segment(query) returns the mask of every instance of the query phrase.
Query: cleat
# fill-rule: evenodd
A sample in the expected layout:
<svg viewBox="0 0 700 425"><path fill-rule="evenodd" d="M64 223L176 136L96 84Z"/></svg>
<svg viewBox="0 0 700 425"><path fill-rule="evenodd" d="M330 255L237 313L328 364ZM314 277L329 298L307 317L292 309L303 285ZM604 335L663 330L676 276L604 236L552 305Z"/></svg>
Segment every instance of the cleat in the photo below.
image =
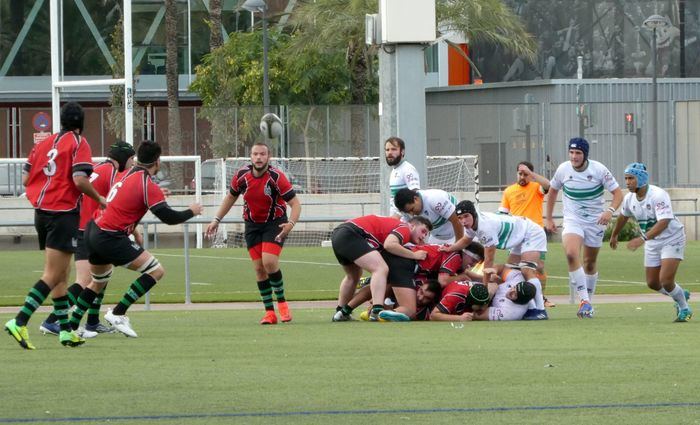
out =
<svg viewBox="0 0 700 425"><path fill-rule="evenodd" d="M586 301L581 301L577 315L580 318L592 318L594 314L594 310L590 302Z"/></svg>
<svg viewBox="0 0 700 425"><path fill-rule="evenodd" d="M680 309L680 310L674 322L687 322L691 319L693 315L692 311L689 306L688 308Z"/></svg>
<svg viewBox="0 0 700 425"><path fill-rule="evenodd" d="M363 321L367 321L371 320L369 318L370 312L366 310L362 312L359 317L361 318L359 319Z"/></svg>
<svg viewBox="0 0 700 425"><path fill-rule="evenodd" d="M547 310L529 309L525 314L522 319L523 320L548 320L548 315L546 311Z"/></svg>
<svg viewBox="0 0 700 425"><path fill-rule="evenodd" d="M545 308L552 308L556 307L556 304L550 301L545 297L544 300L544 304Z"/></svg>
<svg viewBox="0 0 700 425"><path fill-rule="evenodd" d="M263 325L268 325L277 324L278 319L274 311L272 310L267 310L265 316L261 319L260 324Z"/></svg>
<svg viewBox="0 0 700 425"><path fill-rule="evenodd" d="M373 311L369 313L368 317L370 322L378 322L379 320L379 312L373 312Z"/></svg>
<svg viewBox="0 0 700 425"><path fill-rule="evenodd" d="M110 323L115 329L123 334L128 337L132 337L134 338L138 337L137 333L131 328L129 318L125 315L114 315L111 309L108 309L104 317L106 321Z"/></svg>
<svg viewBox="0 0 700 425"><path fill-rule="evenodd" d="M357 285L356 288L359 289L360 289L369 285L371 280L371 277L364 277L359 280Z"/></svg>
<svg viewBox="0 0 700 425"><path fill-rule="evenodd" d="M380 321L387 322L405 322L410 321L410 317L402 313L391 310L384 310L378 313L378 317Z"/></svg>
<svg viewBox="0 0 700 425"><path fill-rule="evenodd" d="M280 318L282 322L288 322L292 321L292 316L288 305L287 302L278 302L278 309L280 314Z"/></svg>
<svg viewBox="0 0 700 425"><path fill-rule="evenodd" d="M58 322L59 321L53 322L49 322L45 321L40 325L39 329L41 333L45 335L48 334L59 336L60 332L60 326Z"/></svg>
<svg viewBox="0 0 700 425"><path fill-rule="evenodd" d="M97 323L96 325L91 325L89 324L85 326L85 330L88 331L98 333L98 334L103 333L115 333L116 331L115 327L109 326L105 326L105 325L101 323Z"/></svg>
<svg viewBox="0 0 700 425"><path fill-rule="evenodd" d="M99 335L99 333L95 331L88 330L84 327L80 327L75 331L77 335L81 337L81 338L88 339L94 338Z"/></svg>
<svg viewBox="0 0 700 425"><path fill-rule="evenodd" d="M8 334L14 338L18 342L22 348L29 350L34 350L36 347L29 341L28 336L28 331L26 326L18 326L16 323L16 319L12 319L5 324L4 328Z"/></svg>
<svg viewBox="0 0 700 425"><path fill-rule="evenodd" d="M687 301L688 303L690 297L690 293L688 290L684 290L684 296L687 304ZM680 313L680 309L681 310L677 302L674 302L674 306L676 310L676 315L677 317Z"/></svg>
<svg viewBox="0 0 700 425"><path fill-rule="evenodd" d="M344 314L341 310L337 310L339 311L336 311L332 319L332 322L337 322L352 321L354 320L352 316Z"/></svg>
<svg viewBox="0 0 700 425"><path fill-rule="evenodd" d="M59 335L59 340L63 346L72 347L76 347L81 345L85 343L85 339L80 337L73 331L61 331Z"/></svg>

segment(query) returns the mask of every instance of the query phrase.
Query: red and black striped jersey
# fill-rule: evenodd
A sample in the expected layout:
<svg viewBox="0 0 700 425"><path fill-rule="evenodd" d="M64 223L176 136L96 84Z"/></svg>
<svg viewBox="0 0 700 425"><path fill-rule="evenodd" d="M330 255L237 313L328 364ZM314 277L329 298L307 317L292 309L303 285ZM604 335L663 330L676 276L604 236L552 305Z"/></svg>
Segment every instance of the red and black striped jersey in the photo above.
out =
<svg viewBox="0 0 700 425"><path fill-rule="evenodd" d="M28 175L26 190L27 197L35 208L46 211L58 212L75 211L79 206L81 193L72 180L75 173L83 173L89 177L92 171L92 163L91 150L85 138L71 131L54 134L36 145L30 153L24 168Z"/></svg>
<svg viewBox="0 0 700 425"><path fill-rule="evenodd" d="M103 197L107 197L108 193L114 182L118 172L117 168L111 161L107 160L94 166L93 171L90 177L90 181L98 193ZM79 230L84 230L89 220L95 218L95 214L99 209L99 204L94 200L87 196L83 196L80 212Z"/></svg>
<svg viewBox="0 0 700 425"><path fill-rule="evenodd" d="M230 193L236 197L243 195L244 202L243 209L243 217L244 221L256 223L265 223L286 216L286 203L296 196L291 184L284 173L280 170L271 166L259 178L253 175L253 164L240 168L233 176L230 187Z"/></svg>
<svg viewBox="0 0 700 425"><path fill-rule="evenodd" d="M427 254L426 258L417 262L418 268L415 274L427 275L425 276L436 278L439 273L446 273L452 275L456 274L460 271L462 264L462 258L459 252L443 252L439 250L440 245L430 244L409 247L413 251L424 250Z"/></svg>
<svg viewBox="0 0 700 425"><path fill-rule="evenodd" d="M442 292L442 297L437 307L442 313L454 315L460 315L465 312L472 312L471 306L467 304L467 298L470 292L471 286L471 282L453 281L444 288Z"/></svg>
<svg viewBox="0 0 700 425"><path fill-rule="evenodd" d="M373 215L368 215L349 220L348 222L356 226L363 234L368 243L375 248L381 248L389 235L393 234L398 237L400 244L405 244L411 242L411 234L409 225L393 217L389 217Z"/></svg>
<svg viewBox="0 0 700 425"><path fill-rule="evenodd" d="M165 202L165 197L160 187L152 181L147 170L138 166L132 168L123 179L113 184L107 197L107 207L94 222L103 230L124 232L131 235L134 228L150 208Z"/></svg>

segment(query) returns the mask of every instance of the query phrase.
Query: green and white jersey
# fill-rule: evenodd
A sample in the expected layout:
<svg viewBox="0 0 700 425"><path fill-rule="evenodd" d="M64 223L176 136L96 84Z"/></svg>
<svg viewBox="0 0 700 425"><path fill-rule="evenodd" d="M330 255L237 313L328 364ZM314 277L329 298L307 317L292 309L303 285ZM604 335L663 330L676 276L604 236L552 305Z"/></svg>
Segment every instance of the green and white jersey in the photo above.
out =
<svg viewBox="0 0 700 425"><path fill-rule="evenodd" d="M621 214L627 217L634 217L638 223L641 231L645 233L655 225L659 220L666 219L670 219L670 222L664 231L653 239L646 242L646 246L657 248L680 239L684 238L684 226L675 216L673 212L670 197L666 191L654 185L649 185L644 199L638 200L635 193L629 193L625 195L621 209Z"/></svg>
<svg viewBox="0 0 700 425"><path fill-rule="evenodd" d="M528 229L528 224L526 219L522 217L478 211L478 216L477 231L476 229L475 240L481 244L484 248L495 247L498 249L511 249L522 244Z"/></svg>
<svg viewBox="0 0 700 425"><path fill-rule="evenodd" d="M394 204L394 196L400 189L407 188L412 190L420 188L420 182L419 175L416 168L406 160L402 160L399 164L392 169L389 180L390 188L390 215L400 214L400 213Z"/></svg>
<svg viewBox="0 0 700 425"><path fill-rule="evenodd" d="M437 189L428 189L426 190L418 190L417 192L422 201L422 211L420 215L427 218L432 224L433 228L431 232L431 236L441 239L449 239L455 237L452 224L449 220L450 216L455 212L455 207L457 202L454 196L445 191Z"/></svg>
<svg viewBox="0 0 700 425"><path fill-rule="evenodd" d="M569 160L559 165L550 183L552 188L558 191L562 190L563 214L565 219L573 219L587 223L596 223L604 209L604 190L611 192L619 187L618 183L608 169L602 163L592 160L588 160L588 166L582 171L576 171Z"/></svg>

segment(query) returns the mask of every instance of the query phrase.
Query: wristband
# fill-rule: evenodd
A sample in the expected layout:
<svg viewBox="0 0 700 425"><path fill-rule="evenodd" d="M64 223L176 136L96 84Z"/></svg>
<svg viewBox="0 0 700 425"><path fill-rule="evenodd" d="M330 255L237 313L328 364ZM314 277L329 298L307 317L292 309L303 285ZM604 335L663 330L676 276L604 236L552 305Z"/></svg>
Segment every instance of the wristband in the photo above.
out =
<svg viewBox="0 0 700 425"><path fill-rule="evenodd" d="M608 207L607 210L612 213L615 213L616 209L612 207Z"/></svg>
<svg viewBox="0 0 700 425"><path fill-rule="evenodd" d="M288 224L292 224L293 228L295 226L296 222L292 220L288 220L287 224L288 222Z"/></svg>
<svg viewBox="0 0 700 425"><path fill-rule="evenodd" d="M641 233L640 236L644 241L647 241L648 239L648 237L643 233Z"/></svg>
<svg viewBox="0 0 700 425"><path fill-rule="evenodd" d="M221 218L215 216L213 219L214 220L218 223L222 222L221 221Z"/></svg>

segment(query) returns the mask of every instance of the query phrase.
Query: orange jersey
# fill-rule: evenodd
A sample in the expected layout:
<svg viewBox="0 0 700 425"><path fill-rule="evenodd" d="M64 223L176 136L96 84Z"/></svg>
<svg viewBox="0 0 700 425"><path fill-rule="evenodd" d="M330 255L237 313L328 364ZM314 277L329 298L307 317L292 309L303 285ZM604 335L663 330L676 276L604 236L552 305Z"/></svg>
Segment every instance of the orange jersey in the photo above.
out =
<svg viewBox="0 0 700 425"><path fill-rule="evenodd" d="M544 192L540 184L536 182L531 182L524 186L521 186L517 183L507 187L503 194L499 212L529 218L541 226L543 226L543 208Z"/></svg>

